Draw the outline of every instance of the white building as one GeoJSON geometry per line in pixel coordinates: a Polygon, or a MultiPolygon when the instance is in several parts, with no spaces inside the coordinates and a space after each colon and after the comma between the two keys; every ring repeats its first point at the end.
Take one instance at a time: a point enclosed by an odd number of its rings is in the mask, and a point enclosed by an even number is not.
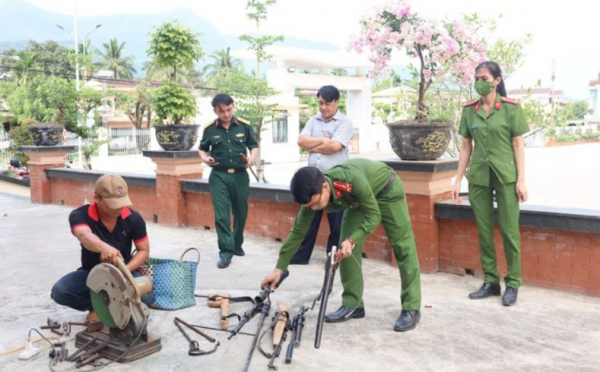
{"type": "MultiPolygon", "coordinates": [[[[371,117],[371,80],[362,74],[362,68],[371,65],[366,57],[341,51],[325,51],[276,46],[268,49],[275,67],[267,71],[267,80],[270,86],[280,93],[272,98],[272,102],[277,104],[281,114],[273,121],[264,125],[262,136],[261,151],[263,157],[268,163],[300,161],[300,150],[297,144],[299,133],[299,120],[300,106],[299,99],[296,95],[296,89],[317,90],[324,85],[333,85],[346,94],[347,115],[354,124],[355,135],[350,148],[351,152],[367,153],[376,150],[376,138],[372,138],[373,131],[371,117]],[[354,71],[353,76],[340,76],[328,75],[328,70],[341,68],[354,71]],[[303,70],[319,71],[311,74],[302,73],[303,70]]],[[[246,50],[236,50],[231,53],[237,57],[252,61],[255,57],[252,51],[246,50]]]]}
{"type": "Polygon", "coordinates": [[[600,88],[600,72],[597,79],[590,81],[589,86],[589,107],[591,114],[585,117],[586,121],[597,124],[600,123],[600,96],[599,92],[600,88]]]}
{"type": "Polygon", "coordinates": [[[519,89],[508,90],[507,94],[509,98],[517,99],[520,101],[533,100],[542,105],[547,113],[551,113],[554,102],[554,107],[559,107],[564,106],[565,102],[564,93],[561,89],[541,88],[519,89]]]}

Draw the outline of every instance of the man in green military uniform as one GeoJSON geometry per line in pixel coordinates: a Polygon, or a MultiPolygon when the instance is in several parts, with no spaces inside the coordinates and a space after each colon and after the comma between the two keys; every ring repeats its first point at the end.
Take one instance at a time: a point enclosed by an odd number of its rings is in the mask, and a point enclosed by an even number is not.
{"type": "Polygon", "coordinates": [[[529,129],[521,107],[516,100],[505,98],[506,93],[499,66],[495,62],[487,61],[476,67],[475,88],[482,98],[467,102],[464,106],[461,119],[459,132],[463,138],[458,170],[452,196],[455,203],[460,203],[460,184],[465,171],[469,182],[469,200],[477,221],[481,265],[485,275],[484,282],[479,290],[468,295],[472,299],[480,299],[500,295],[500,279],[497,267],[494,240],[493,196],[495,192],[498,211],[498,219],[509,273],[505,277],[506,289],[502,299],[503,305],[510,306],[516,304],[518,291],[522,281],[521,270],[519,219],[519,203],[527,200],[524,170],[524,151],[523,136],[529,129]]]}
{"type": "Polygon", "coordinates": [[[252,128],[234,116],[235,108],[233,98],[226,94],[219,94],[214,97],[212,104],[215,113],[218,117],[214,122],[204,129],[203,135],[199,148],[201,160],[212,168],[209,178],[210,191],[215,217],[215,224],[218,238],[219,254],[218,268],[225,268],[229,266],[233,255],[244,256],[243,245],[243,234],[246,221],[248,208],[247,201],[249,194],[249,177],[246,169],[252,166],[259,151],[258,145],[252,128]],[[231,213],[234,217],[233,232],[231,228],[231,213]],[[246,157],[248,148],[251,154],[246,157]]]}
{"type": "Polygon", "coordinates": [[[420,270],[414,238],[402,183],[393,170],[383,163],[364,159],[352,159],[343,162],[323,172],[314,167],[305,167],[298,170],[291,181],[291,192],[296,202],[303,205],[296,218],[291,231],[281,249],[276,267],[262,282],[261,286],[269,284],[273,287],[279,282],[281,271],[287,269],[289,262],[301,243],[317,210],[344,210],[341,231],[340,244],[336,259],[340,261],[340,274],[343,287],[342,306],[335,312],[326,316],[325,320],[329,322],[341,322],[354,318],[363,318],[365,314],[363,299],[363,283],[361,262],[363,246],[367,237],[382,223],[393,250],[400,272],[402,289],[401,294],[402,311],[394,326],[395,331],[407,331],[415,328],[420,318],[421,293],[420,286],[420,270]]]}

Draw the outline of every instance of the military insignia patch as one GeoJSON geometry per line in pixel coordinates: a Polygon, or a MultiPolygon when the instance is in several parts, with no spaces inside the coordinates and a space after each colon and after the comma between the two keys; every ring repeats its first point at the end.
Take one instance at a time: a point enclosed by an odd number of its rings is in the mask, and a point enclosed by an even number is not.
{"type": "Polygon", "coordinates": [[[240,133],[236,134],[236,137],[243,137],[246,135],[243,133],[240,133]]]}
{"type": "Polygon", "coordinates": [[[334,181],[333,185],[336,190],[343,191],[350,193],[352,192],[352,184],[350,183],[338,181],[334,181]]]}

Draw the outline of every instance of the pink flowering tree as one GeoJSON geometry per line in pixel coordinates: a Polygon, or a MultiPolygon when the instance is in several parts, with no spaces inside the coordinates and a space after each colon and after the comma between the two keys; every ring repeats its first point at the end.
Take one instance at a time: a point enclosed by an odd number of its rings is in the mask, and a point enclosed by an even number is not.
{"type": "Polygon", "coordinates": [[[351,41],[350,48],[361,54],[367,48],[371,53],[370,60],[374,63],[374,67],[369,74],[373,77],[378,77],[389,63],[392,52],[396,49],[404,52],[410,57],[418,60],[421,68],[417,71],[420,76],[419,83],[416,120],[423,121],[427,119],[428,107],[425,103],[425,94],[435,78],[452,77],[461,84],[470,84],[473,75],[473,71],[477,64],[485,60],[486,47],[484,41],[477,38],[474,31],[462,21],[434,21],[421,18],[416,14],[412,12],[410,6],[403,1],[388,4],[376,9],[373,14],[365,17],[361,22],[361,33],[351,41]]]}

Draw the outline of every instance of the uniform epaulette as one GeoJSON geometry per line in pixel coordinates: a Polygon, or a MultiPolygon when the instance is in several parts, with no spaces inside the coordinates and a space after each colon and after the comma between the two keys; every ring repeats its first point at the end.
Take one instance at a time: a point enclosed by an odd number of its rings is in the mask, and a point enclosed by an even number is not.
{"type": "Polygon", "coordinates": [[[211,125],[216,123],[216,119],[213,119],[203,125],[203,129],[205,129],[211,125]]]}
{"type": "Polygon", "coordinates": [[[242,118],[236,117],[236,120],[239,122],[243,124],[250,125],[250,121],[242,118]]]}
{"type": "Polygon", "coordinates": [[[469,101],[468,101],[462,104],[461,106],[464,107],[468,107],[476,104],[479,100],[478,99],[474,99],[469,101]]]}
{"type": "Polygon", "coordinates": [[[519,101],[516,99],[509,98],[503,97],[502,96],[501,101],[504,102],[512,104],[519,104],[519,101]]]}

